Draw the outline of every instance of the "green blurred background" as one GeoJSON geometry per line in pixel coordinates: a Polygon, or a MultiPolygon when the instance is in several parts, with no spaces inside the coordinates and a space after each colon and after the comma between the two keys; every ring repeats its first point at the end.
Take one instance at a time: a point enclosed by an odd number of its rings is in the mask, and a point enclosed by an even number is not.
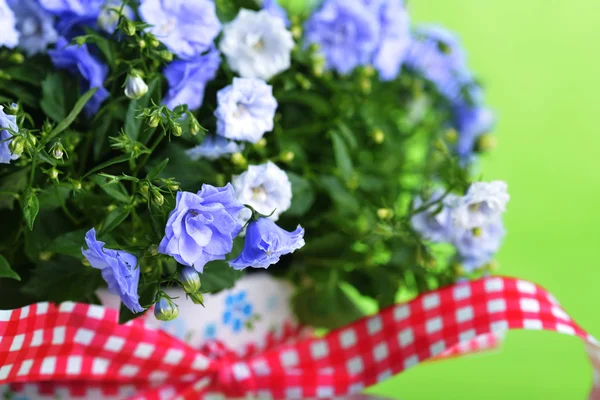
{"type": "MultiPolygon", "coordinates": [[[[506,219],[509,234],[499,257],[502,274],[521,277],[537,282],[553,292],[569,313],[591,333],[600,336],[600,264],[598,260],[600,217],[600,131],[597,127],[600,116],[600,0],[411,0],[409,6],[413,21],[441,23],[459,34],[469,54],[470,64],[484,84],[489,104],[497,111],[499,147],[484,159],[482,165],[483,179],[506,179],[512,197],[506,219]]],[[[445,400],[462,399],[586,399],[591,381],[591,371],[582,344],[578,339],[548,332],[520,332],[510,332],[501,350],[453,360],[421,365],[371,389],[370,393],[406,400],[427,399],[445,400]]],[[[300,2],[304,0],[289,0],[281,3],[300,2]]]]}

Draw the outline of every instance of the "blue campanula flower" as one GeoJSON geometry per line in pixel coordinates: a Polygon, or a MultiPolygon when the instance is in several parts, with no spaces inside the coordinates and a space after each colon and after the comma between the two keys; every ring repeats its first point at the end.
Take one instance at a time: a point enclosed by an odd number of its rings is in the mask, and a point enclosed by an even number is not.
{"type": "Polygon", "coordinates": [[[250,321],[253,315],[254,307],[248,300],[246,291],[241,291],[234,294],[228,294],[225,300],[225,310],[222,316],[222,321],[225,326],[230,325],[233,333],[239,333],[246,322],[250,321]]]}
{"type": "Polygon", "coordinates": [[[72,29],[84,25],[92,26],[96,24],[99,15],[106,0],[38,0],[42,7],[57,18],[57,28],[60,34],[64,36],[71,36],[72,29]]]}
{"type": "Polygon", "coordinates": [[[139,10],[142,20],[151,25],[150,32],[166,45],[168,49],[181,58],[188,59],[198,55],[209,49],[212,45],[215,38],[220,33],[221,25],[216,14],[215,4],[210,0],[142,0],[139,10]]]}
{"type": "Polygon", "coordinates": [[[4,112],[4,107],[0,105],[0,128],[4,128],[0,132],[0,163],[7,164],[11,161],[19,158],[21,153],[15,154],[11,151],[10,146],[12,140],[13,134],[17,132],[18,128],[16,122],[16,115],[9,115],[4,112]],[[7,128],[11,130],[12,133],[7,130],[7,128]]]}
{"type": "MultiPolygon", "coordinates": [[[[437,203],[429,207],[425,210],[414,215],[411,219],[412,227],[425,238],[434,242],[449,242],[453,234],[453,218],[452,220],[453,207],[458,197],[452,194],[448,194],[441,203],[437,203]]],[[[442,190],[437,190],[430,199],[424,200],[419,197],[415,198],[414,203],[414,209],[418,209],[424,205],[439,200],[443,195],[442,190]]]]}
{"type": "Polygon", "coordinates": [[[239,13],[234,20],[224,26],[222,38],[219,45],[220,49],[227,58],[229,66],[243,78],[258,78],[267,80],[290,67],[291,59],[291,53],[294,43],[291,32],[286,29],[283,21],[279,18],[274,16],[266,10],[256,11],[241,9],[239,13]]]}
{"type": "Polygon", "coordinates": [[[457,250],[462,267],[467,271],[471,271],[484,265],[490,262],[499,249],[501,245],[506,232],[501,218],[498,217],[479,228],[469,229],[459,229],[454,233],[453,243],[457,250]]]}
{"type": "Polygon", "coordinates": [[[74,45],[70,45],[66,39],[60,38],[58,41],[55,49],[48,52],[54,65],[60,69],[64,69],[79,76],[82,82],[81,86],[84,91],[97,87],[98,89],[95,94],[85,106],[85,111],[89,116],[97,112],[101,104],[109,95],[108,91],[102,86],[108,73],[108,67],[90,54],[87,45],[78,46],[74,45]]]}
{"type": "Polygon", "coordinates": [[[102,6],[98,14],[97,23],[100,28],[106,32],[112,34],[117,28],[120,17],[119,11],[122,11],[122,14],[130,20],[135,20],[135,12],[127,5],[123,5],[123,0],[107,0],[102,6]]]}
{"type": "Polygon", "coordinates": [[[473,152],[476,146],[477,140],[481,135],[488,133],[493,129],[496,119],[493,111],[483,105],[477,104],[471,104],[465,101],[461,101],[453,105],[453,124],[456,130],[459,134],[457,138],[457,142],[455,148],[456,154],[464,161],[468,163],[473,159],[473,152]]]}
{"type": "Polygon", "coordinates": [[[336,0],[325,0],[321,7],[310,17],[305,26],[305,39],[307,44],[318,44],[325,59],[325,65],[326,69],[332,69],[344,74],[348,73],[358,66],[369,64],[380,43],[381,25],[377,15],[365,4],[360,1],[336,0]]]}
{"type": "Polygon", "coordinates": [[[404,4],[404,0],[362,0],[377,14],[379,21],[381,30],[381,34],[378,46],[374,53],[372,62],[374,67],[378,70],[380,78],[386,81],[395,79],[399,73],[411,41],[410,26],[409,16],[404,4]]]}
{"type": "MultiPolygon", "coordinates": [[[[270,215],[270,220],[277,221],[280,215],[289,209],[291,205],[292,195],[292,190],[291,183],[286,173],[275,164],[269,161],[267,163],[259,165],[250,165],[246,171],[240,175],[232,177],[232,182],[238,199],[244,204],[248,204],[261,214],[270,215]]],[[[239,215],[244,223],[250,218],[250,210],[246,209],[239,215]]]]}
{"type": "Polygon", "coordinates": [[[0,0],[0,23],[2,27],[0,35],[0,46],[4,46],[10,48],[16,47],[19,41],[20,34],[16,27],[17,21],[16,16],[7,3],[6,0],[0,0]]]}
{"type": "Polygon", "coordinates": [[[187,104],[188,108],[192,110],[198,109],[203,103],[204,94],[207,83],[214,79],[220,66],[220,54],[213,46],[208,53],[196,56],[188,60],[176,60],[172,62],[165,68],[163,72],[168,81],[169,87],[167,94],[164,100],[165,105],[171,109],[181,104],[187,104]]]}
{"type": "Polygon", "coordinates": [[[220,90],[217,94],[218,106],[214,113],[217,118],[217,134],[229,139],[256,143],[263,137],[264,133],[271,131],[274,125],[273,121],[278,104],[272,93],[272,87],[261,80],[250,78],[234,78],[232,84],[220,90]]]}
{"type": "Polygon", "coordinates": [[[86,233],[85,239],[88,249],[86,250],[82,249],[82,253],[89,262],[93,268],[101,270],[102,276],[108,285],[108,288],[111,293],[119,295],[124,305],[135,313],[141,312],[145,309],[139,304],[138,287],[140,272],[137,263],[137,258],[130,253],[104,248],[105,243],[97,240],[95,230],[93,228],[86,233]]]}
{"type": "Polygon", "coordinates": [[[58,34],[54,27],[54,20],[53,16],[43,9],[36,0],[9,0],[8,4],[11,6],[16,18],[16,27],[20,34],[19,47],[29,56],[34,54],[43,52],[47,49],[48,45],[56,42],[58,38],[58,34]]]}
{"type": "Polygon", "coordinates": [[[214,260],[223,260],[227,254],[231,252],[234,238],[238,235],[242,227],[237,218],[239,213],[244,207],[235,197],[234,188],[229,184],[221,188],[205,184],[197,194],[186,192],[178,192],[176,206],[169,216],[166,227],[166,233],[159,246],[160,253],[172,256],[181,264],[194,267],[197,271],[202,272],[205,264],[214,260]]]}
{"type": "Polygon", "coordinates": [[[282,20],[285,26],[289,28],[291,24],[286,11],[278,2],[277,0],[264,0],[262,9],[268,11],[272,15],[282,20]]]}
{"type": "Polygon", "coordinates": [[[506,211],[506,207],[510,197],[507,191],[507,184],[502,181],[494,181],[490,182],[474,182],[469,188],[465,196],[459,199],[453,212],[453,216],[454,222],[458,228],[467,229],[481,228],[485,226],[490,222],[494,222],[506,211]]]}
{"type": "Polygon", "coordinates": [[[187,150],[187,155],[193,160],[203,159],[214,160],[243,150],[244,146],[235,142],[226,139],[220,136],[217,135],[206,137],[201,144],[191,149],[187,150]]]}
{"type": "Polygon", "coordinates": [[[258,218],[258,220],[250,222],[247,228],[244,247],[240,255],[228,263],[231,267],[237,270],[242,270],[248,267],[259,268],[268,268],[269,266],[278,262],[281,256],[291,253],[304,246],[304,229],[298,226],[296,230],[292,232],[285,231],[268,218],[258,218]]]}

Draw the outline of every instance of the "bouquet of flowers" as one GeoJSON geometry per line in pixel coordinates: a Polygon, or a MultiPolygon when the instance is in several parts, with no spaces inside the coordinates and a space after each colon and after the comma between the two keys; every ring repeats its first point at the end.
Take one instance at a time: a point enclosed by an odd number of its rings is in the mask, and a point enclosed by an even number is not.
{"type": "Polygon", "coordinates": [[[99,304],[97,290],[106,287],[121,298],[120,323],[125,323],[151,309],[159,321],[177,318],[178,303],[165,289],[180,286],[203,314],[204,295],[230,289],[243,275],[262,270],[293,283],[292,308],[302,324],[327,329],[342,327],[364,316],[367,304],[380,309],[462,280],[489,275],[504,235],[502,217],[509,199],[506,183],[476,181],[478,156],[494,147],[494,116],[484,103],[482,88],[468,68],[465,53],[455,35],[439,26],[412,26],[403,0],[326,0],[300,14],[290,15],[274,0],[0,0],[0,45],[0,164],[0,309],[12,309],[42,301],[99,304]]]}

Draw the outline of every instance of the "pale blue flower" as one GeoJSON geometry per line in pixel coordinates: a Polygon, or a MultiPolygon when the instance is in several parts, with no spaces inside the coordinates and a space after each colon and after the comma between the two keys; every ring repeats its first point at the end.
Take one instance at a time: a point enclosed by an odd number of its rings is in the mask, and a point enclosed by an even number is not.
{"type": "MultiPolygon", "coordinates": [[[[452,220],[453,207],[458,197],[452,194],[448,194],[442,201],[431,206],[425,210],[414,215],[411,219],[411,226],[424,238],[434,242],[449,242],[453,234],[453,218],[452,220]]],[[[418,209],[424,205],[437,201],[445,194],[440,190],[436,190],[430,199],[424,200],[420,197],[414,198],[414,209],[418,209]]]]}
{"type": "Polygon", "coordinates": [[[173,257],[181,264],[194,267],[197,271],[202,272],[205,264],[214,260],[223,260],[227,254],[231,252],[234,238],[238,235],[242,227],[238,220],[238,214],[245,207],[236,199],[233,187],[229,184],[221,188],[205,184],[197,194],[186,192],[178,192],[176,206],[170,215],[165,229],[166,233],[159,246],[159,252],[173,257]]]}
{"type": "Polygon", "coordinates": [[[166,45],[168,49],[181,58],[189,59],[202,53],[211,47],[215,38],[220,33],[221,25],[216,14],[215,4],[210,0],[142,0],[139,10],[142,20],[151,25],[150,32],[166,45]]]}
{"type": "Polygon", "coordinates": [[[264,133],[271,131],[274,125],[274,117],[278,104],[272,92],[272,87],[261,80],[249,78],[234,78],[232,84],[220,90],[217,94],[217,102],[218,106],[214,113],[217,118],[217,134],[229,139],[256,143],[263,137],[264,133]]]}
{"type": "Polygon", "coordinates": [[[237,270],[242,270],[248,267],[257,268],[267,268],[271,265],[279,262],[281,256],[291,253],[304,246],[304,229],[298,226],[296,230],[292,232],[285,231],[268,218],[259,218],[258,220],[250,222],[247,228],[244,247],[240,255],[228,263],[231,267],[237,270]]]}
{"type": "MultiPolygon", "coordinates": [[[[16,115],[9,115],[4,112],[4,107],[0,105],[0,128],[4,128],[0,132],[0,163],[7,164],[11,161],[19,158],[21,154],[13,154],[10,148],[10,143],[11,145],[13,135],[18,132],[18,128],[16,122],[16,115]],[[7,130],[7,129],[11,129],[12,133],[7,130]]],[[[16,106],[16,104],[12,106],[16,106]]]]}
{"type": "Polygon", "coordinates": [[[453,211],[453,219],[458,228],[465,229],[482,228],[491,222],[495,222],[506,211],[506,207],[510,197],[507,191],[507,184],[502,181],[494,181],[490,182],[474,182],[469,188],[465,196],[459,199],[453,211]]]}
{"type": "Polygon", "coordinates": [[[42,7],[57,18],[57,28],[60,34],[64,36],[71,36],[71,30],[82,25],[92,26],[96,25],[97,19],[106,0],[38,0],[42,7]]]}
{"type": "Polygon", "coordinates": [[[411,40],[409,16],[404,4],[404,0],[361,0],[366,4],[375,12],[379,20],[381,32],[378,46],[373,55],[372,64],[378,70],[380,78],[385,81],[392,80],[396,78],[400,71],[409,47],[411,40]]]}
{"type": "Polygon", "coordinates": [[[130,253],[104,248],[105,243],[97,240],[95,230],[93,228],[86,233],[85,239],[88,249],[82,249],[82,253],[89,262],[92,267],[101,270],[102,276],[108,285],[108,288],[111,293],[119,295],[124,305],[134,313],[142,312],[145,309],[139,304],[138,287],[140,272],[136,257],[130,253]]]}
{"type": "MultiPolygon", "coordinates": [[[[259,165],[250,165],[245,172],[232,178],[232,182],[238,199],[244,204],[248,204],[261,214],[270,215],[270,219],[274,221],[278,220],[279,216],[290,208],[292,197],[292,188],[291,183],[286,172],[269,160],[267,163],[259,165]]],[[[250,217],[250,210],[244,209],[240,214],[241,220],[245,223],[250,217]]]]}
{"type": "Polygon", "coordinates": [[[239,13],[234,20],[224,26],[222,38],[219,45],[220,49],[227,59],[229,66],[243,78],[258,78],[266,80],[290,68],[291,54],[294,43],[291,32],[286,29],[283,21],[279,18],[274,16],[266,10],[256,11],[241,9],[239,13]]]}
{"type": "Polygon", "coordinates": [[[54,20],[53,16],[43,9],[36,0],[9,0],[9,4],[14,12],[16,19],[16,27],[20,34],[19,46],[28,56],[45,51],[49,45],[55,43],[58,39],[58,34],[54,27],[54,20]]]}
{"type": "Polygon", "coordinates": [[[193,160],[204,159],[213,160],[239,152],[243,151],[244,146],[235,142],[226,139],[220,136],[211,135],[205,138],[201,144],[191,149],[187,150],[187,155],[193,160]]]}
{"type": "Polygon", "coordinates": [[[490,262],[501,246],[503,240],[506,232],[501,218],[496,218],[480,228],[470,229],[459,229],[454,233],[453,243],[457,251],[461,265],[466,271],[471,271],[484,265],[490,262]]]}
{"type": "Polygon", "coordinates": [[[127,5],[123,5],[123,0],[106,0],[106,1],[101,8],[98,14],[97,21],[98,26],[107,33],[113,33],[117,28],[120,17],[119,11],[122,11],[122,15],[131,20],[135,20],[135,14],[131,7],[127,5]]]}
{"type": "Polygon", "coordinates": [[[9,48],[13,48],[17,46],[19,42],[20,33],[17,29],[17,20],[15,15],[13,11],[9,6],[5,0],[0,0],[0,23],[2,27],[0,35],[0,46],[4,46],[9,48]]]}
{"type": "Polygon", "coordinates": [[[455,147],[455,152],[460,158],[466,162],[472,161],[474,152],[478,138],[482,135],[490,132],[495,125],[496,119],[493,111],[484,105],[470,103],[465,101],[461,101],[453,105],[453,125],[457,132],[459,133],[455,147]]]}
{"type": "Polygon", "coordinates": [[[307,44],[318,44],[325,59],[325,65],[326,69],[332,69],[344,74],[348,73],[358,66],[370,64],[374,53],[380,45],[381,25],[378,15],[371,10],[368,5],[360,1],[336,0],[325,0],[321,7],[311,15],[305,26],[305,40],[307,44]]]}
{"type": "Polygon", "coordinates": [[[48,52],[53,63],[57,68],[67,70],[72,73],[81,78],[81,86],[84,92],[94,87],[98,88],[95,94],[85,106],[85,110],[88,115],[92,115],[97,112],[101,104],[109,95],[108,91],[104,88],[103,84],[108,72],[108,67],[90,54],[87,45],[78,46],[72,45],[64,38],[60,38],[57,43],[56,48],[48,52]]]}
{"type": "Polygon", "coordinates": [[[163,72],[168,82],[169,86],[167,94],[164,100],[165,105],[171,109],[181,104],[186,104],[191,111],[197,109],[202,105],[206,86],[209,82],[215,78],[221,62],[220,54],[213,46],[208,53],[196,56],[188,60],[175,60],[165,67],[163,72]]]}
{"type": "Polygon", "coordinates": [[[243,327],[245,323],[251,319],[253,315],[253,305],[248,301],[246,291],[242,290],[235,294],[228,294],[225,300],[225,310],[222,317],[222,321],[225,326],[229,325],[234,333],[239,333],[243,327]]]}

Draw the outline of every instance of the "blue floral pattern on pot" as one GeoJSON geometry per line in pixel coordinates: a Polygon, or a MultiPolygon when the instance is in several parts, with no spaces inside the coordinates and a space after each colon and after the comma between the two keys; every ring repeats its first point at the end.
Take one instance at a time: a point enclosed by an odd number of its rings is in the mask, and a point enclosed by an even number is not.
{"type": "Polygon", "coordinates": [[[239,291],[239,292],[228,295],[225,300],[225,310],[223,314],[222,321],[224,325],[229,326],[234,333],[239,333],[246,322],[252,318],[253,310],[253,305],[248,300],[246,291],[239,291]]]}

